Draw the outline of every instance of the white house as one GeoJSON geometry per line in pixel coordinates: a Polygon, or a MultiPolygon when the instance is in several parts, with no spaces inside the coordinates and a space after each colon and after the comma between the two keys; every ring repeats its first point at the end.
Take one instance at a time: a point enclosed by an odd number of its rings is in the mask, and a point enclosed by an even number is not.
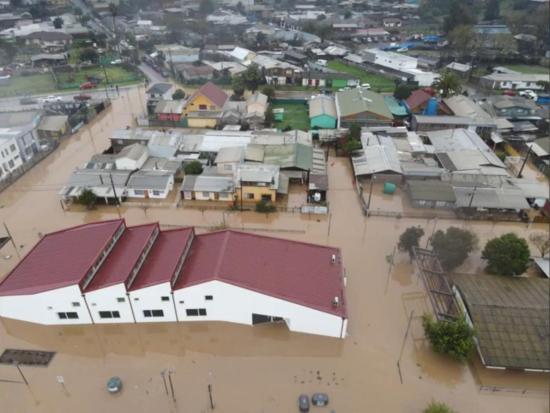
{"type": "Polygon", "coordinates": [[[346,336],[347,324],[344,271],[340,249],[228,230],[196,235],[191,227],[160,231],[158,223],[127,228],[123,219],[109,221],[82,225],[45,235],[0,284],[0,316],[42,324],[93,324],[147,322],[223,321],[249,325],[265,323],[284,323],[291,331],[342,338],[346,336]]]}
{"type": "Polygon", "coordinates": [[[174,186],[174,174],[169,172],[161,171],[140,170],[132,174],[129,178],[126,187],[126,193],[129,198],[151,198],[164,199],[168,197],[174,186]]]}
{"type": "Polygon", "coordinates": [[[480,84],[486,87],[494,89],[527,89],[540,90],[544,89],[544,85],[537,83],[543,81],[548,81],[548,74],[537,74],[521,73],[510,71],[506,73],[494,73],[480,77],[480,84]]]}
{"type": "Polygon", "coordinates": [[[24,164],[15,135],[9,134],[2,134],[0,130],[0,181],[5,179],[14,171],[24,164]]]}
{"type": "Polygon", "coordinates": [[[125,147],[117,154],[115,156],[115,161],[116,169],[123,170],[136,170],[141,168],[149,157],[149,152],[147,146],[136,143],[125,147]]]}
{"type": "Polygon", "coordinates": [[[177,321],[172,291],[172,287],[180,273],[194,238],[194,230],[190,228],[161,231],[150,252],[147,259],[136,278],[130,286],[128,295],[133,309],[136,322],[156,322],[177,321]]]}
{"type": "Polygon", "coordinates": [[[232,176],[222,176],[192,175],[186,175],[182,184],[181,189],[182,198],[185,200],[195,200],[216,201],[231,202],[234,198],[235,187],[232,176]]]}

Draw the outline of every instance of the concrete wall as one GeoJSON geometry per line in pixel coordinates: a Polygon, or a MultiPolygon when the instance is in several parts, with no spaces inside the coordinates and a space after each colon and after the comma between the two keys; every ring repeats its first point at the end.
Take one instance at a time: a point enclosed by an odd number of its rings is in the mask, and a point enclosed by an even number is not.
{"type": "Polygon", "coordinates": [[[129,300],[127,296],[126,289],[123,283],[121,283],[109,287],[85,293],[85,299],[87,303],[94,323],[102,324],[115,323],[130,323],[135,322],[129,300]],[[98,315],[100,311],[118,311],[121,318],[102,318],[98,315]]]}
{"type": "MultiPolygon", "coordinates": [[[[229,193],[223,193],[194,191],[193,193],[195,200],[218,201],[228,202],[233,200],[233,193],[227,192],[229,193]]],[[[192,197],[186,198],[184,194],[185,199],[192,199],[192,197]]]]}
{"type": "Polygon", "coordinates": [[[0,316],[25,321],[48,325],[79,324],[89,324],[92,322],[84,299],[78,285],[70,286],[53,290],[30,295],[8,296],[4,296],[0,297],[0,316]],[[66,313],[69,312],[76,312],[79,317],[75,319],[63,319],[59,317],[58,312],[66,313]]]}
{"type": "Polygon", "coordinates": [[[179,321],[223,321],[249,325],[252,325],[252,313],[283,318],[291,331],[345,338],[346,331],[344,321],[341,317],[307,307],[229,284],[221,281],[211,281],[174,291],[174,298],[179,321]],[[187,316],[186,309],[206,309],[206,316],[187,316]],[[209,300],[204,299],[206,295],[211,295],[213,299],[209,300]]]}
{"type": "Polygon", "coordinates": [[[155,285],[141,289],[129,292],[130,302],[133,309],[136,322],[156,322],[177,321],[176,316],[171,289],[169,282],[155,285]],[[163,316],[159,317],[145,317],[144,310],[163,310],[163,316]],[[168,301],[163,301],[161,297],[168,297],[168,301]]]}

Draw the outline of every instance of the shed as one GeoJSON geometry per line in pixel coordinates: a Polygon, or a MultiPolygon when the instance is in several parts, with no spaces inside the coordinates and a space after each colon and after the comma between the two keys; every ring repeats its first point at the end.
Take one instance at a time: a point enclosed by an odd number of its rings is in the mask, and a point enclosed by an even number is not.
{"type": "Polygon", "coordinates": [[[38,131],[39,135],[43,138],[59,138],[67,133],[68,127],[68,115],[50,115],[48,116],[43,116],[38,127],[38,131]]]}
{"type": "Polygon", "coordinates": [[[310,127],[313,129],[317,128],[320,129],[333,129],[336,127],[337,119],[336,105],[332,97],[324,95],[318,95],[311,98],[309,102],[309,107],[310,127]]]}
{"type": "Polygon", "coordinates": [[[407,190],[413,207],[432,208],[453,208],[456,200],[452,185],[450,183],[438,180],[407,180],[407,190]]]}

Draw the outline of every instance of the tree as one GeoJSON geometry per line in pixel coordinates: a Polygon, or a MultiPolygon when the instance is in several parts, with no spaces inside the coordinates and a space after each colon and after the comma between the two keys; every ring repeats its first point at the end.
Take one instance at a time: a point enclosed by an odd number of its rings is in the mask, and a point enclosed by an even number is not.
{"type": "Polygon", "coordinates": [[[204,15],[210,14],[216,9],[212,0],[201,0],[199,6],[199,12],[204,15]]]}
{"type": "Polygon", "coordinates": [[[362,146],[361,142],[357,139],[348,137],[342,145],[342,148],[347,155],[351,155],[353,152],[362,148],[362,146]]]}
{"type": "Polygon", "coordinates": [[[350,19],[352,16],[352,12],[350,10],[346,10],[344,13],[344,19],[350,19]]]}
{"type": "Polygon", "coordinates": [[[179,100],[184,99],[186,95],[184,90],[182,89],[177,89],[172,95],[172,99],[175,100],[179,100]]]}
{"type": "Polygon", "coordinates": [[[189,163],[184,167],[184,171],[186,175],[199,175],[203,172],[203,167],[201,162],[197,160],[194,160],[189,163]]]}
{"type": "Polygon", "coordinates": [[[550,90],[550,81],[540,80],[539,79],[536,84],[544,89],[544,92],[549,92],[550,90]]]}
{"type": "Polygon", "coordinates": [[[232,87],[233,91],[236,96],[241,97],[243,96],[245,90],[245,86],[243,78],[239,75],[240,76],[234,76],[232,80],[232,87]]]}
{"type": "Polygon", "coordinates": [[[266,85],[262,88],[261,92],[268,97],[268,98],[270,101],[273,97],[275,93],[275,88],[271,85],[266,85]]]}
{"type": "Polygon", "coordinates": [[[80,53],[79,58],[81,61],[86,61],[97,62],[99,57],[98,53],[95,49],[91,47],[87,47],[87,48],[82,49],[80,53]]]}
{"type": "Polygon", "coordinates": [[[538,233],[533,233],[529,235],[529,239],[534,246],[536,247],[539,252],[541,257],[543,257],[550,252],[550,239],[548,233],[540,232],[536,232],[538,233]]]}
{"type": "Polygon", "coordinates": [[[448,14],[445,18],[443,24],[443,30],[446,34],[450,32],[456,27],[462,25],[470,25],[474,24],[476,20],[474,16],[471,12],[469,7],[464,1],[460,0],[453,0],[450,5],[450,9],[448,14]]]}
{"type": "Polygon", "coordinates": [[[413,248],[419,246],[419,241],[422,237],[424,235],[424,231],[421,227],[417,226],[413,226],[406,229],[401,235],[399,239],[398,246],[398,250],[408,252],[412,262],[413,254],[413,248]]]}
{"type": "Polygon", "coordinates": [[[64,23],[63,19],[62,18],[58,16],[53,21],[53,25],[55,29],[61,29],[64,23]]]}
{"type": "Polygon", "coordinates": [[[462,87],[461,82],[457,75],[447,70],[445,70],[441,75],[432,85],[432,87],[439,91],[442,97],[447,97],[451,95],[458,94],[462,91],[462,87]]]}
{"type": "Polygon", "coordinates": [[[352,123],[349,129],[349,137],[352,139],[356,139],[356,140],[360,139],[361,135],[361,127],[360,125],[356,123],[352,123]]]}
{"type": "Polygon", "coordinates": [[[450,227],[444,232],[441,230],[436,231],[431,240],[431,244],[435,253],[437,254],[444,270],[449,271],[457,267],[463,263],[468,256],[468,254],[477,248],[478,240],[477,236],[470,231],[455,227],[450,227]]]}
{"type": "Polygon", "coordinates": [[[500,0],[488,0],[486,4],[486,7],[484,16],[484,20],[496,20],[500,18],[500,0]]]}
{"type": "Polygon", "coordinates": [[[266,109],[264,121],[264,126],[269,127],[267,128],[271,127],[274,121],[274,115],[271,106],[267,106],[269,107],[266,109]]]}
{"type": "Polygon", "coordinates": [[[84,189],[80,194],[76,200],[78,204],[84,205],[89,209],[95,208],[94,207],[97,201],[97,197],[96,195],[92,190],[88,189],[84,189]]]}
{"type": "Polygon", "coordinates": [[[423,411],[423,413],[456,413],[456,412],[444,403],[442,403],[433,401],[429,403],[429,405],[423,411]]]}
{"type": "Polygon", "coordinates": [[[82,25],[85,25],[89,20],[90,22],[91,18],[89,14],[82,14],[84,15],[80,16],[79,20],[82,25]]]}
{"type": "Polygon", "coordinates": [[[29,7],[29,13],[32,15],[33,19],[41,19],[50,15],[50,9],[46,1],[43,0],[33,4],[29,7]]]}
{"type": "Polygon", "coordinates": [[[487,271],[492,274],[507,275],[519,275],[524,273],[527,269],[530,256],[529,248],[526,240],[513,233],[508,233],[488,241],[482,253],[482,258],[488,261],[487,271]]]}
{"type": "Polygon", "coordinates": [[[449,32],[448,37],[449,44],[451,49],[456,52],[460,56],[471,56],[477,48],[477,37],[473,30],[471,26],[467,25],[461,25],[456,27],[451,31],[449,32]]]}
{"type": "Polygon", "coordinates": [[[258,86],[263,83],[265,83],[265,79],[258,65],[256,64],[251,64],[242,74],[242,78],[247,89],[253,92],[257,90],[258,86]]]}
{"type": "Polygon", "coordinates": [[[399,83],[396,87],[393,95],[395,99],[400,100],[405,100],[411,95],[412,91],[416,89],[416,87],[412,85],[409,85],[405,83],[399,83]]]}
{"type": "Polygon", "coordinates": [[[475,346],[473,329],[468,325],[464,318],[460,318],[452,321],[442,320],[434,321],[430,315],[424,313],[423,320],[423,326],[425,334],[433,350],[438,353],[447,355],[456,360],[464,363],[473,353],[475,346]]]}

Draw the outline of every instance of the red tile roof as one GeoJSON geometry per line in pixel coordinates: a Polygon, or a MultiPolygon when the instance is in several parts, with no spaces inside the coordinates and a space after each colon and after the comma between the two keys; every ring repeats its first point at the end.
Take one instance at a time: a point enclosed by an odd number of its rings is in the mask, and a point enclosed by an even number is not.
{"type": "Polygon", "coordinates": [[[125,223],[123,219],[81,225],[45,235],[8,275],[0,285],[0,295],[18,295],[33,294],[67,286],[81,283],[87,273],[111,240],[118,229],[125,223]]]}
{"type": "Polygon", "coordinates": [[[271,296],[344,317],[346,317],[346,309],[344,299],[343,270],[340,251],[336,248],[274,238],[228,230],[196,236],[187,259],[182,273],[174,286],[175,290],[212,280],[218,280],[271,296]],[[334,307],[332,303],[335,297],[339,298],[340,306],[334,307]],[[332,255],[336,255],[336,263],[331,262],[332,255]]]}
{"type": "Polygon", "coordinates": [[[421,89],[416,89],[418,90],[414,90],[406,101],[407,105],[411,110],[416,108],[421,105],[427,102],[432,96],[423,90],[421,89]]]}
{"type": "Polygon", "coordinates": [[[220,108],[224,105],[228,98],[228,95],[220,88],[216,85],[211,82],[208,82],[205,84],[193,94],[189,101],[192,101],[197,95],[201,94],[208,98],[212,102],[220,108]]]}
{"type": "Polygon", "coordinates": [[[185,251],[187,245],[190,238],[194,236],[194,232],[193,228],[183,228],[164,231],[161,231],[149,253],[147,258],[140,270],[133,283],[129,286],[128,290],[131,291],[170,281],[176,269],[178,262],[185,251]]]}
{"type": "Polygon", "coordinates": [[[158,225],[156,223],[131,227],[127,228],[88,286],[86,287],[85,292],[88,292],[126,282],[130,276],[133,269],[158,225]]]}

